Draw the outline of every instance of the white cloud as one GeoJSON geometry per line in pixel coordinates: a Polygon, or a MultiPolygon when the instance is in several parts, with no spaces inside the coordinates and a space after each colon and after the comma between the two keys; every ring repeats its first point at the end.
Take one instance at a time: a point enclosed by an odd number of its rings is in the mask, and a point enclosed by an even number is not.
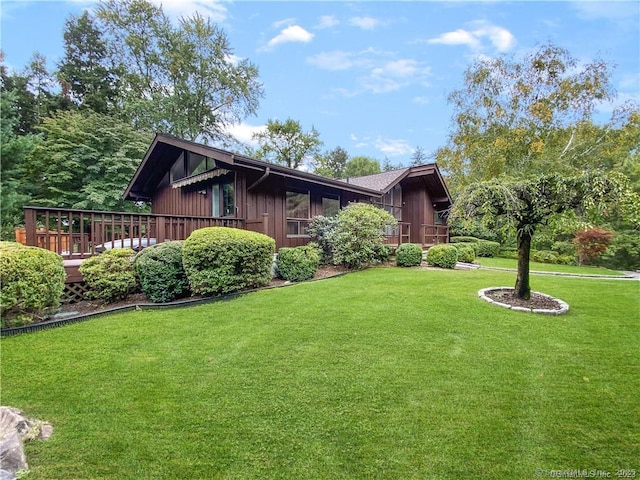
{"type": "Polygon", "coordinates": [[[406,86],[417,83],[426,83],[426,79],[430,74],[430,68],[422,66],[416,60],[410,59],[401,59],[387,62],[379,67],[373,68],[368,76],[361,79],[361,83],[365,90],[375,93],[385,93],[398,90],[406,86]]]}
{"type": "Polygon", "coordinates": [[[467,45],[474,49],[478,48],[480,44],[480,40],[470,32],[466,30],[459,29],[454,31],[445,33],[435,38],[429,39],[426,43],[434,44],[457,45],[467,45]]]}
{"type": "Polygon", "coordinates": [[[384,23],[381,20],[367,16],[363,17],[352,17],[348,22],[353,26],[355,26],[364,30],[373,30],[384,23]]]}
{"type": "Polygon", "coordinates": [[[273,22],[272,26],[277,29],[279,29],[286,26],[290,26],[295,25],[296,21],[296,19],[292,17],[293,18],[288,18],[274,22],[273,22]]]}
{"type": "Polygon", "coordinates": [[[322,29],[331,28],[336,26],[340,23],[339,21],[335,16],[331,15],[324,15],[319,18],[319,23],[314,27],[317,29],[322,29]]]}
{"type": "Polygon", "coordinates": [[[514,35],[508,29],[494,25],[485,21],[472,22],[471,26],[475,28],[469,30],[463,29],[458,29],[454,31],[444,33],[434,38],[427,40],[427,43],[432,44],[457,45],[465,45],[476,51],[485,48],[484,40],[488,40],[491,45],[500,52],[505,52],[510,50],[515,46],[516,42],[514,35]]]}
{"type": "Polygon", "coordinates": [[[307,58],[307,62],[322,69],[333,71],[344,70],[354,67],[357,64],[352,53],[339,50],[335,51],[327,52],[323,52],[307,58]]]}
{"type": "Polygon", "coordinates": [[[309,43],[313,39],[314,35],[298,25],[293,25],[284,29],[276,36],[269,41],[266,46],[261,49],[265,51],[271,50],[280,44],[296,42],[303,43],[309,43]]]}
{"type": "Polygon", "coordinates": [[[374,146],[387,156],[394,157],[400,156],[407,155],[413,151],[413,147],[406,140],[398,139],[391,139],[379,137],[374,141],[374,146]]]}
{"type": "Polygon", "coordinates": [[[242,123],[234,125],[228,126],[226,129],[226,133],[230,134],[233,137],[239,142],[243,144],[249,145],[253,147],[257,147],[258,143],[252,139],[254,133],[263,133],[266,129],[266,125],[256,126],[251,125],[246,123],[242,123]]]}
{"type": "Polygon", "coordinates": [[[638,14],[638,5],[636,1],[615,1],[611,2],[597,1],[588,1],[581,0],[569,2],[572,8],[576,10],[581,18],[592,20],[603,19],[618,20],[630,17],[636,17],[638,14]]]}
{"type": "Polygon", "coordinates": [[[426,105],[430,103],[430,99],[428,97],[424,96],[417,96],[412,99],[413,103],[415,103],[419,105],[426,105]]]}
{"type": "Polygon", "coordinates": [[[169,17],[176,18],[192,16],[193,14],[198,13],[205,17],[209,17],[214,22],[222,22],[226,20],[227,16],[227,7],[218,0],[151,0],[155,5],[160,6],[161,4],[163,10],[169,17]]]}

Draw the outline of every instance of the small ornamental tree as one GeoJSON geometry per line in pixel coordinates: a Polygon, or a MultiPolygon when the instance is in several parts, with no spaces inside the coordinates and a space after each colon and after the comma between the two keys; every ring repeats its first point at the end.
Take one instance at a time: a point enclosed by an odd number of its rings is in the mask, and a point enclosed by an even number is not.
{"type": "Polygon", "coordinates": [[[637,208],[638,197],[630,191],[627,180],[622,176],[613,174],[608,177],[600,172],[589,172],[577,177],[564,177],[557,175],[542,175],[527,179],[515,180],[495,179],[470,185],[463,190],[455,202],[452,214],[453,218],[479,218],[487,225],[495,224],[498,219],[505,219],[515,228],[517,240],[518,270],[514,294],[519,298],[529,300],[531,294],[529,271],[532,238],[538,227],[545,224],[552,216],[571,210],[586,212],[602,212],[607,205],[617,204],[632,205],[628,209],[632,215],[637,208]]]}
{"type": "Polygon", "coordinates": [[[577,247],[579,259],[581,265],[585,262],[589,262],[594,260],[603,253],[604,253],[614,238],[613,233],[601,228],[596,227],[576,232],[573,241],[577,247]]]}

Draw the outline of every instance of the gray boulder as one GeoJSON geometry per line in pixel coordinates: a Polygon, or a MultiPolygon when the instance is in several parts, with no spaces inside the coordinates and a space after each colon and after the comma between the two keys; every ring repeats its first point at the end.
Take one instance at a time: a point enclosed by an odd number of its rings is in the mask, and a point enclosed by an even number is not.
{"type": "Polygon", "coordinates": [[[20,410],[16,408],[4,406],[0,406],[0,480],[11,480],[16,478],[16,473],[20,471],[26,471],[28,468],[24,451],[24,442],[35,439],[47,439],[52,435],[53,431],[51,424],[35,419],[30,419],[20,410]]]}

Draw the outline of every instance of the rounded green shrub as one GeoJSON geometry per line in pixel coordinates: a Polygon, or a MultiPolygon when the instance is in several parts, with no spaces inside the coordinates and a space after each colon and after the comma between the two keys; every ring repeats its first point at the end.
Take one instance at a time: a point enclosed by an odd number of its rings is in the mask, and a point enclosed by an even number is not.
{"type": "Polygon", "coordinates": [[[333,263],[344,265],[352,269],[358,269],[377,261],[379,253],[378,248],[384,244],[384,230],[388,227],[394,226],[398,223],[393,216],[384,210],[373,205],[361,203],[352,203],[337,214],[337,225],[332,230],[327,240],[333,250],[333,263]]]}
{"type": "Polygon", "coordinates": [[[438,267],[451,269],[454,268],[458,259],[458,251],[455,246],[442,244],[443,245],[437,245],[430,248],[427,253],[427,261],[429,265],[438,267]]]}
{"type": "Polygon", "coordinates": [[[476,256],[475,250],[473,246],[475,244],[467,243],[457,243],[453,245],[458,250],[458,261],[467,263],[471,263],[475,260],[476,256]]]}
{"type": "Polygon", "coordinates": [[[402,267],[406,267],[419,266],[422,261],[422,256],[423,252],[421,244],[407,243],[398,246],[396,253],[396,262],[397,266],[402,267]]]}
{"type": "Polygon", "coordinates": [[[109,250],[85,260],[81,265],[79,269],[89,289],[86,294],[86,298],[102,300],[108,303],[123,299],[128,295],[136,291],[138,287],[138,281],[132,260],[136,254],[131,248],[109,250]]]}
{"type": "Polygon", "coordinates": [[[480,239],[470,236],[455,236],[450,238],[449,242],[452,243],[477,243],[481,240],[480,239]]]}
{"type": "Polygon", "coordinates": [[[316,247],[307,245],[293,248],[282,247],[278,252],[276,263],[276,275],[281,278],[286,280],[295,282],[307,280],[313,278],[317,271],[320,260],[320,250],[316,247]]]}
{"type": "Polygon", "coordinates": [[[151,246],[139,251],[134,260],[134,267],[138,276],[142,292],[153,302],[169,302],[189,294],[189,283],[183,267],[182,256],[183,241],[172,241],[151,246]]]}
{"type": "Polygon", "coordinates": [[[497,242],[485,240],[478,240],[476,254],[479,257],[494,257],[498,256],[501,247],[499,243],[497,242]]]}
{"type": "Polygon", "coordinates": [[[0,315],[2,328],[9,328],[32,323],[36,320],[40,319],[52,309],[58,307],[64,287],[65,272],[61,255],[41,248],[23,246],[17,243],[3,241],[0,245],[0,315]]]}
{"type": "Polygon", "coordinates": [[[272,277],[271,272],[275,247],[275,240],[261,233],[225,227],[207,227],[195,231],[184,241],[182,253],[184,269],[192,292],[198,295],[212,295],[229,293],[243,289],[263,286],[268,284],[272,277]]]}

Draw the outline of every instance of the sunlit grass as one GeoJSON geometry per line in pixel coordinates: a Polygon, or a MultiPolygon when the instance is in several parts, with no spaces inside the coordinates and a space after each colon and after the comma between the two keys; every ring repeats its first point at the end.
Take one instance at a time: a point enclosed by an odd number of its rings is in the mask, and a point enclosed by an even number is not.
{"type": "Polygon", "coordinates": [[[540,316],[497,308],[477,298],[477,289],[512,283],[513,274],[491,271],[434,271],[388,268],[369,270],[337,278],[249,294],[233,300],[182,309],[142,311],[104,317],[87,322],[2,340],[2,401],[55,424],[54,436],[48,441],[28,443],[30,479],[289,479],[386,478],[390,479],[533,478],[537,469],[596,468],[613,472],[621,468],[636,468],[640,452],[640,402],[640,332],[638,282],[535,276],[533,288],[566,300],[572,308],[566,316],[540,316]]]}

